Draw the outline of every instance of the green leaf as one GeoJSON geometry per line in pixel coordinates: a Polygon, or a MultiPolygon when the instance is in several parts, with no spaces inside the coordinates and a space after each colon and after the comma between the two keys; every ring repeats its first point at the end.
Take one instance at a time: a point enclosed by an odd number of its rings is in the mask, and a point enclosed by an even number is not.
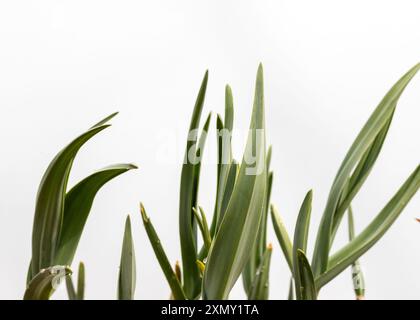
{"type": "Polygon", "coordinates": [[[217,223],[215,233],[217,232],[223,219],[226,209],[228,201],[229,202],[231,194],[232,170],[237,170],[236,163],[234,164],[235,168],[232,168],[232,149],[231,142],[233,126],[234,111],[233,104],[233,100],[231,88],[227,85],[225,92],[225,120],[224,127],[218,131],[219,140],[218,140],[220,152],[219,156],[220,164],[220,171],[218,179],[219,182],[216,199],[216,219],[217,223]]]}
{"type": "Polygon", "coordinates": [[[249,300],[268,300],[269,294],[269,276],[271,259],[272,249],[271,243],[267,248],[264,253],[259,267],[258,268],[252,287],[250,291],[250,295],[248,296],[249,300]]]}
{"type": "Polygon", "coordinates": [[[140,203],[140,209],[144,226],[149,239],[157,259],[172,291],[173,298],[176,300],[186,300],[187,298],[183,290],[179,278],[181,273],[179,272],[178,277],[172,268],[171,265],[163,248],[160,240],[150,220],[145,211],[143,204],[140,203]]]}
{"type": "Polygon", "coordinates": [[[91,208],[95,197],[100,188],[112,179],[130,170],[138,168],[132,164],[117,164],[102,169],[85,178],[70,190],[66,195],[63,221],[59,243],[55,263],[63,265],[71,265],[74,256],[91,208]]]}
{"type": "Polygon", "coordinates": [[[315,276],[318,277],[327,270],[330,247],[333,234],[334,216],[337,210],[341,196],[347,180],[351,175],[354,169],[358,163],[372,146],[379,135],[389,123],[394,111],[399,98],[410,81],[420,68],[420,64],[417,64],[404,75],[391,89],[382,100],[378,106],[374,111],[354,141],[340,167],[331,188],[326,207],[319,227],[318,234],[313,257],[313,267],[315,276]]]}
{"type": "MultiPolygon", "coordinates": [[[[305,254],[302,250],[298,249],[297,252],[297,258],[298,274],[300,286],[299,290],[296,288],[296,295],[298,300],[317,300],[317,292],[311,267],[307,259],[305,254]]],[[[296,276],[295,279],[296,282],[296,276]]]]}
{"type": "Polygon", "coordinates": [[[79,300],[84,300],[85,286],[85,267],[83,262],[80,262],[78,272],[78,279],[77,298],[79,300]]]}
{"type": "Polygon", "coordinates": [[[85,282],[85,268],[83,262],[80,262],[78,272],[78,279],[77,292],[75,289],[72,279],[71,275],[67,276],[66,279],[66,285],[67,291],[69,298],[69,300],[84,300],[85,282]]]}
{"type": "Polygon", "coordinates": [[[274,230],[285,258],[290,270],[293,275],[293,246],[285,226],[283,221],[277,210],[273,204],[270,207],[272,221],[274,230]]]}
{"type": "Polygon", "coordinates": [[[66,286],[67,292],[69,299],[70,300],[77,300],[77,293],[74,287],[74,285],[71,276],[68,276],[65,278],[66,282],[66,286]]]}
{"type": "Polygon", "coordinates": [[[195,161],[197,136],[196,132],[198,128],[203,106],[208,78],[208,72],[206,72],[200,88],[191,119],[184,161],[181,174],[180,200],[179,219],[179,227],[183,268],[184,286],[185,292],[189,298],[194,298],[199,294],[201,282],[199,272],[196,265],[197,255],[197,230],[192,208],[197,206],[197,191],[198,191],[196,170],[197,166],[191,162],[191,151],[195,161]]]}
{"type": "Polygon", "coordinates": [[[338,275],[372,247],[386,232],[396,220],[409,201],[419,189],[420,185],[420,166],[418,166],[398,191],[375,218],[361,233],[329,259],[328,270],[316,278],[318,288],[322,287],[338,275]]]}
{"type": "Polygon", "coordinates": [[[305,253],[307,246],[308,234],[309,230],[310,220],[312,205],[312,199],[313,195],[311,189],[306,195],[302,204],[300,210],[296,224],[294,235],[293,252],[293,273],[295,281],[296,293],[297,300],[301,300],[304,298],[300,288],[304,286],[301,282],[301,279],[306,276],[299,274],[302,267],[298,261],[299,257],[299,250],[305,253]]]}
{"type": "MultiPolygon", "coordinates": [[[[218,113],[217,115],[216,128],[217,136],[216,134],[217,142],[217,148],[218,152],[217,156],[217,172],[216,195],[215,204],[212,221],[210,229],[211,236],[213,238],[216,232],[218,225],[218,211],[220,203],[222,200],[222,193],[220,192],[221,184],[220,178],[222,163],[223,145],[224,147],[223,141],[223,137],[219,134],[224,128],[223,121],[218,113]]],[[[202,258],[202,255],[199,256],[202,258]]]]}
{"type": "Polygon", "coordinates": [[[288,299],[289,300],[294,300],[296,299],[295,294],[295,286],[294,282],[293,277],[291,277],[289,286],[288,299]]]}
{"type": "MultiPolygon", "coordinates": [[[[358,300],[363,300],[365,295],[365,284],[363,272],[362,272],[359,260],[356,260],[352,265],[352,277],[353,285],[357,301],[358,300]]],[[[354,220],[352,207],[351,204],[348,208],[348,224],[349,240],[352,241],[355,237],[355,233],[354,220]]]]}
{"type": "Polygon", "coordinates": [[[125,228],[122,249],[120,266],[118,284],[118,300],[133,300],[135,291],[136,283],[136,265],[134,247],[132,236],[130,216],[127,216],[125,226],[125,228]]]}
{"type": "Polygon", "coordinates": [[[195,217],[197,221],[203,238],[204,246],[207,252],[207,253],[203,254],[206,256],[211,245],[212,240],[211,237],[207,221],[206,216],[202,207],[199,207],[199,211],[195,208],[193,208],[193,210],[195,217]]]}
{"type": "Polygon", "coordinates": [[[233,158],[231,162],[228,166],[229,167],[227,179],[225,184],[223,193],[221,195],[222,198],[221,203],[220,214],[220,218],[223,218],[231,198],[234,187],[239,169],[239,165],[233,158]]]}
{"type": "Polygon", "coordinates": [[[348,208],[351,202],[367,178],[377,159],[381,150],[393,117],[391,116],[390,118],[373,142],[371,147],[365,152],[354,171],[352,175],[348,180],[348,183],[346,183],[341,195],[339,205],[334,216],[332,235],[331,238],[331,243],[333,242],[334,238],[345,212],[348,208]]]}
{"type": "Polygon", "coordinates": [[[32,245],[31,276],[35,275],[42,269],[54,265],[63,219],[65,196],[68,178],[74,158],[82,145],[95,135],[110,125],[102,125],[91,129],[74,140],[56,156],[49,166],[43,177],[38,190],[32,236],[32,245]]]}
{"type": "Polygon", "coordinates": [[[266,160],[266,167],[268,175],[267,184],[266,200],[264,207],[264,213],[261,221],[259,227],[257,240],[254,244],[250,257],[242,273],[242,277],[244,288],[248,296],[249,296],[253,283],[255,279],[256,273],[262,261],[267,245],[266,235],[267,233],[267,222],[269,206],[273,176],[273,172],[269,172],[268,173],[271,159],[271,146],[270,146],[267,153],[266,160]]]}
{"type": "Polygon", "coordinates": [[[111,114],[100,121],[91,127],[92,128],[99,127],[107,123],[117,115],[118,115],[119,112],[115,112],[111,114]]]}
{"type": "Polygon", "coordinates": [[[203,279],[203,298],[212,300],[227,298],[231,289],[237,280],[250,256],[251,250],[258,236],[258,227],[262,217],[266,198],[267,187],[266,154],[263,87],[263,75],[262,66],[260,65],[257,76],[255,97],[249,136],[241,166],[230,201],[223,219],[211,247],[203,279]],[[255,155],[255,162],[251,164],[249,160],[250,155],[255,155]]]}
{"type": "Polygon", "coordinates": [[[200,276],[203,276],[205,268],[205,264],[202,261],[198,260],[196,261],[197,265],[197,266],[200,272],[200,276]]]}
{"type": "Polygon", "coordinates": [[[59,284],[62,279],[71,274],[71,270],[69,267],[61,266],[54,266],[42,270],[32,279],[28,285],[24,295],[24,300],[48,300],[59,284]]]}
{"type": "Polygon", "coordinates": [[[230,132],[232,132],[233,128],[234,116],[233,97],[231,87],[228,85],[226,85],[225,90],[225,111],[224,128],[228,130],[230,132]]]}

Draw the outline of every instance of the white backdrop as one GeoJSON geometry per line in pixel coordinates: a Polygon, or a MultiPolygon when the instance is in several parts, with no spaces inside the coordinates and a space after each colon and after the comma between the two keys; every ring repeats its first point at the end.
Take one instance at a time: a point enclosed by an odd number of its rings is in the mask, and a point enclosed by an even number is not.
{"type": "MultiPolygon", "coordinates": [[[[173,132],[182,150],[195,97],[205,68],[211,70],[205,111],[223,112],[225,82],[232,85],[236,107],[235,127],[240,130],[248,127],[252,103],[255,75],[259,61],[264,63],[268,138],[273,147],[273,166],[275,177],[272,201],[278,206],[291,232],[300,204],[307,190],[314,188],[313,220],[310,240],[312,244],[332,180],[348,148],[373,109],[393,83],[410,67],[420,61],[420,6],[418,1],[355,0],[351,1],[287,1],[2,1],[0,5],[0,103],[2,123],[0,127],[1,150],[0,171],[0,298],[22,298],[31,249],[30,245],[35,198],[40,178],[53,156],[74,137],[107,114],[117,110],[121,112],[110,129],[88,142],[76,159],[70,185],[92,171],[115,162],[136,162],[141,169],[121,176],[104,187],[97,196],[74,262],[85,261],[87,276],[87,298],[115,299],[124,221],[127,213],[132,214],[138,268],[137,299],[168,298],[169,290],[143,230],[137,204],[143,200],[172,262],[180,258],[178,239],[178,210],[180,161],[157,161],[163,133],[173,132]]],[[[382,153],[371,175],[354,204],[356,224],[359,230],[373,218],[416,166],[419,160],[420,76],[408,87],[401,100],[382,153]]],[[[420,198],[417,194],[385,237],[361,259],[367,286],[367,298],[420,298],[420,224],[413,219],[420,214],[420,198]]],[[[270,225],[269,237],[274,246],[271,274],[271,298],[280,300],[287,296],[289,273],[270,225]]],[[[208,213],[212,212],[215,191],[214,164],[204,164],[199,201],[208,213]]],[[[322,291],[321,298],[340,299],[353,298],[350,271],[346,271],[322,291]]],[[[234,137],[235,158],[240,158],[244,144],[244,137],[234,137]]],[[[244,298],[240,282],[231,293],[231,298],[244,298]]],[[[347,239],[344,229],[337,242],[342,245],[347,239]]],[[[56,298],[66,298],[64,287],[57,293],[56,298]]],[[[209,149],[215,139],[213,121],[209,149]]]]}

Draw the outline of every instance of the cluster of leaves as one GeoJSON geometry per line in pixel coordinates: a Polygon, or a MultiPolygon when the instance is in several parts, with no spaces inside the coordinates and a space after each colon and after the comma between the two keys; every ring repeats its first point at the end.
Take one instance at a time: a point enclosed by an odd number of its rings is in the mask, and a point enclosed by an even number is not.
{"type": "MultiPolygon", "coordinates": [[[[228,299],[230,291],[241,275],[245,292],[249,299],[269,299],[269,277],[272,247],[267,241],[268,215],[270,210],[274,229],[291,274],[289,299],[308,300],[317,299],[320,289],[351,265],[356,297],[361,300],[364,296],[364,280],[358,259],[384,235],[420,187],[420,165],[416,168],[406,181],[370,224],[359,234],[355,233],[351,204],[375,164],[389,129],[399,98],[407,85],[420,68],[419,64],[411,69],[392,87],[369,118],[350,148],[333,182],[322,219],[319,225],[311,262],[308,257],[308,240],[313,194],[311,190],[306,194],[298,214],[292,241],[275,206],[269,205],[274,173],[270,171],[271,149],[266,146],[263,76],[262,65],[258,68],[253,109],[247,141],[241,163],[233,158],[231,139],[234,119],[233,95],[230,86],[225,87],[225,116],[217,115],[216,125],[218,150],[217,187],[212,220],[210,224],[198,198],[201,162],[211,118],[209,113],[199,136],[199,125],[205,98],[208,76],[206,72],[200,88],[192,114],[181,175],[179,217],[179,230],[182,264],[171,265],[156,231],[142,203],[140,209],[144,226],[152,247],[170,288],[172,299],[228,299]],[[330,254],[336,234],[346,212],[348,216],[349,242],[336,253],[330,254]],[[254,161],[249,161],[249,155],[253,155],[254,161]]],[[[111,115],[77,138],[58,154],[45,173],[38,191],[32,242],[32,256],[25,299],[48,299],[53,292],[58,278],[65,277],[70,300],[84,299],[85,265],[80,265],[76,290],[69,275],[73,258],[96,193],[109,180],[135,167],[131,164],[115,165],[99,171],[86,178],[67,192],[67,182],[73,161],[80,147],[89,139],[107,127],[107,122],[115,115],[111,115]]],[[[136,285],[136,265],[130,218],[127,216],[122,249],[118,286],[118,299],[133,299],[136,285]]]]}

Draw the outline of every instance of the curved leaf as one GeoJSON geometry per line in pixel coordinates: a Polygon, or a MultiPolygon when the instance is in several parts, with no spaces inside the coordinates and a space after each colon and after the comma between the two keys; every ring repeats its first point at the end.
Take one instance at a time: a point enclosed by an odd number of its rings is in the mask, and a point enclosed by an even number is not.
{"type": "Polygon", "coordinates": [[[203,256],[206,256],[211,245],[212,240],[211,237],[207,221],[206,216],[202,207],[199,207],[199,211],[195,208],[193,208],[194,215],[196,219],[201,232],[204,244],[204,247],[206,251],[203,256]]]}
{"type": "MultiPolygon", "coordinates": [[[[296,287],[296,296],[298,300],[317,300],[317,292],[311,267],[307,259],[305,254],[302,250],[298,249],[297,252],[297,265],[300,287],[296,287]]],[[[294,280],[296,281],[297,276],[294,280]]]]}
{"type": "Polygon", "coordinates": [[[62,279],[71,274],[71,270],[69,267],[61,266],[54,266],[42,270],[31,280],[25,292],[24,296],[24,300],[48,300],[57,287],[60,283],[62,279]]]}
{"type": "Polygon", "coordinates": [[[420,64],[417,64],[406,73],[389,91],[372,114],[360,132],[350,148],[338,171],[332,186],[324,213],[319,227],[318,234],[313,257],[313,266],[315,276],[319,276],[327,270],[329,253],[331,245],[331,240],[333,233],[334,216],[337,210],[342,193],[348,178],[357,164],[366,153],[372,146],[380,133],[389,123],[394,111],[399,98],[410,81],[420,68],[420,64]]]}
{"type": "Polygon", "coordinates": [[[40,269],[54,265],[60,235],[64,209],[64,202],[67,183],[73,160],[81,146],[92,137],[110,125],[102,125],[93,128],[83,134],[74,140],[56,156],[49,166],[43,177],[39,187],[36,203],[35,213],[32,236],[32,258],[31,265],[32,267],[31,274],[34,275],[38,273],[40,269]]]}
{"type": "Polygon", "coordinates": [[[335,235],[346,210],[347,210],[351,202],[369,175],[380,153],[393,117],[392,114],[390,118],[373,142],[371,147],[365,152],[351,176],[343,189],[340,199],[339,205],[334,215],[334,219],[332,229],[331,243],[334,241],[335,235]]]}
{"type": "Polygon", "coordinates": [[[326,284],[348,267],[375,244],[386,232],[396,220],[409,201],[419,189],[420,185],[420,166],[418,166],[393,197],[369,225],[355,238],[330,258],[327,271],[316,278],[318,289],[326,284]]]}
{"type": "Polygon", "coordinates": [[[138,168],[132,164],[116,164],[102,169],[92,174],[81,181],[68,192],[65,199],[65,204],[63,220],[61,231],[60,240],[55,261],[58,264],[67,265],[71,265],[74,256],[93,203],[95,197],[100,188],[112,179],[130,170],[138,168]]]}

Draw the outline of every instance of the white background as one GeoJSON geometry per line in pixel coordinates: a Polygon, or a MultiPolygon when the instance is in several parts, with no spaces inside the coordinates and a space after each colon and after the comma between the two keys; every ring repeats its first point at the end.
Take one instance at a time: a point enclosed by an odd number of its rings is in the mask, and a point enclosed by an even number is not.
{"type": "MultiPolygon", "coordinates": [[[[272,201],[277,205],[291,233],[302,200],[307,190],[314,188],[314,207],[310,240],[312,244],[332,180],[349,146],[374,108],[393,83],[409,68],[420,60],[420,6],[418,1],[276,1],[2,1],[0,5],[0,108],[1,112],[0,209],[0,298],[19,299],[23,296],[27,268],[31,252],[31,236],[35,197],[42,174],[55,154],[73,138],[106,115],[117,110],[121,112],[111,127],[87,143],[76,159],[70,185],[94,170],[115,162],[135,162],[141,167],[138,171],[125,174],[106,185],[97,196],[74,262],[85,261],[87,276],[87,298],[115,299],[124,221],[129,212],[132,216],[138,268],[137,299],[169,298],[169,290],[143,230],[138,210],[138,201],[144,202],[171,260],[179,259],[178,220],[179,181],[181,164],[177,159],[158,159],[163,136],[172,133],[182,153],[194,100],[205,69],[211,70],[204,112],[224,112],[224,84],[232,84],[235,102],[235,128],[244,130],[248,126],[252,104],[255,75],[259,61],[264,64],[268,139],[273,146],[273,166],[275,177],[272,201]]],[[[354,203],[355,217],[358,230],[369,223],[417,165],[419,160],[420,77],[416,77],[403,95],[382,153],[371,175],[354,203]]],[[[417,194],[388,233],[362,260],[367,286],[367,299],[420,298],[420,224],[413,219],[420,214],[420,198],[417,194]]],[[[269,237],[274,246],[271,274],[271,299],[283,299],[287,295],[289,273],[270,224],[269,237]]],[[[199,202],[208,213],[212,212],[215,189],[215,171],[211,157],[204,166],[199,202]]],[[[353,299],[350,271],[346,271],[322,291],[320,298],[353,299]]],[[[244,144],[244,136],[234,138],[235,157],[240,159],[244,144]]],[[[244,298],[240,281],[231,294],[231,298],[244,298]]],[[[343,245],[347,239],[344,227],[336,245],[343,245]]],[[[213,121],[208,155],[215,141],[213,121]]],[[[55,298],[67,298],[63,287],[55,298]]]]}

